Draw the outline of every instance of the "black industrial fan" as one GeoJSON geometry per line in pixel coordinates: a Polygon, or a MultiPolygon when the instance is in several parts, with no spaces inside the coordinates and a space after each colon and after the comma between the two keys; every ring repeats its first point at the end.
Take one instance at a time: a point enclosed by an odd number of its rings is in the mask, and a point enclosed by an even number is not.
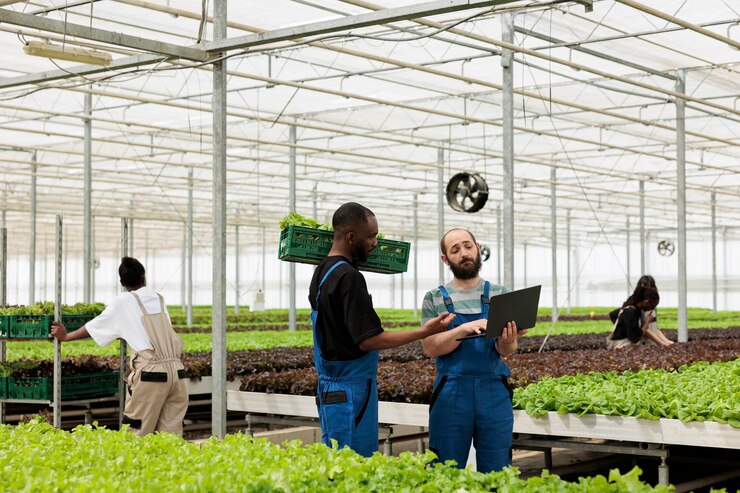
{"type": "Polygon", "coordinates": [[[671,240],[663,240],[658,243],[657,249],[658,253],[662,256],[671,256],[675,250],[675,246],[671,240]]]}
{"type": "Polygon", "coordinates": [[[453,176],[448,183],[446,193],[448,204],[456,211],[471,213],[476,212],[483,208],[488,198],[488,188],[486,182],[480,175],[472,173],[462,172],[453,176]]]}
{"type": "Polygon", "coordinates": [[[491,251],[489,247],[485,245],[481,245],[480,249],[481,257],[483,261],[487,261],[489,259],[491,255],[491,251]]]}

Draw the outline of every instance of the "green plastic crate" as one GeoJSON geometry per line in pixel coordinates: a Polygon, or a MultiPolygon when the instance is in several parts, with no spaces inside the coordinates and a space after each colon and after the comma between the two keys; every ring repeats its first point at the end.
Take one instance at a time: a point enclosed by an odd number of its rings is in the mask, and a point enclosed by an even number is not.
{"type": "MultiPolygon", "coordinates": [[[[109,372],[62,377],[61,393],[63,400],[68,400],[112,396],[118,392],[119,377],[120,373],[117,371],[109,372]]],[[[7,377],[7,395],[9,399],[46,400],[53,400],[53,377],[7,377]]]]}
{"type": "Polygon", "coordinates": [[[68,332],[74,331],[84,326],[88,322],[94,318],[95,318],[95,315],[62,315],[62,322],[65,326],[68,332]]]}
{"type": "Polygon", "coordinates": [[[0,377],[0,399],[4,399],[8,398],[8,377],[0,377]]]}
{"type": "Polygon", "coordinates": [[[9,337],[10,315],[0,315],[0,339],[4,339],[9,337]]]}
{"type": "MultiPolygon", "coordinates": [[[[289,226],[281,231],[278,258],[285,261],[313,264],[318,264],[330,251],[333,241],[333,232],[297,226],[289,226]]],[[[357,265],[361,270],[388,274],[406,272],[410,253],[410,243],[379,238],[377,247],[370,254],[367,263],[357,265]]]]}
{"type": "MultiPolygon", "coordinates": [[[[14,338],[49,338],[51,325],[54,319],[53,315],[10,315],[8,324],[7,337],[14,338]]],[[[80,328],[95,317],[93,315],[62,315],[62,321],[69,333],[80,328]]]]}
{"type": "Polygon", "coordinates": [[[50,327],[54,317],[51,315],[10,315],[9,338],[48,338],[50,334],[50,327]]]}

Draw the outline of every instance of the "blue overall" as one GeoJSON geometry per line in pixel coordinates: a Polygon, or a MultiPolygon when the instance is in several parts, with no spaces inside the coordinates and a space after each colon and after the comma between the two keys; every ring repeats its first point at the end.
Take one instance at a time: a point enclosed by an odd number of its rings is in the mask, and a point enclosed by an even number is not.
{"type": "MultiPolygon", "coordinates": [[[[334,361],[326,360],[322,357],[323,335],[319,313],[312,309],[311,317],[313,325],[314,347],[314,360],[318,375],[318,386],[316,399],[322,432],[322,442],[331,447],[331,439],[337,440],[339,449],[346,445],[361,455],[368,457],[378,450],[378,404],[377,383],[378,351],[371,351],[358,359],[346,361],[334,361]]],[[[341,261],[333,265],[322,278],[318,286],[315,306],[318,308],[322,285],[337,266],[348,263],[341,261]]]]}
{"type": "MultiPolygon", "coordinates": [[[[461,340],[460,345],[453,351],[436,359],[437,376],[430,406],[430,420],[429,429],[430,449],[436,453],[440,461],[455,460],[459,469],[466,466],[472,440],[476,453],[477,471],[484,472],[499,470],[511,463],[511,452],[513,429],[513,415],[511,393],[507,378],[510,374],[508,367],[500,358],[493,341],[484,337],[461,340]]],[[[491,300],[489,296],[490,283],[486,280],[481,302],[481,312],[476,314],[457,314],[448,330],[465,323],[487,317],[491,300]]],[[[456,313],[451,299],[443,285],[440,290],[449,313],[456,313]]]]}

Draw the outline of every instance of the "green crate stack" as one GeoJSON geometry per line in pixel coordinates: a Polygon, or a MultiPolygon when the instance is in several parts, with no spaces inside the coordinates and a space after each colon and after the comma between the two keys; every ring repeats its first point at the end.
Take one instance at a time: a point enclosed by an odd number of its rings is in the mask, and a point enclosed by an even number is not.
{"type": "Polygon", "coordinates": [[[281,260],[312,264],[316,265],[327,255],[331,248],[333,241],[333,232],[297,226],[289,226],[281,232],[278,258],[281,260]]]}
{"type": "Polygon", "coordinates": [[[54,318],[52,315],[10,315],[9,338],[49,338],[51,323],[54,318]]]}
{"type": "Polygon", "coordinates": [[[8,398],[8,377],[4,377],[0,376],[0,399],[4,399],[8,398]]]}
{"type": "Polygon", "coordinates": [[[406,242],[384,239],[379,239],[377,247],[370,253],[366,264],[359,263],[357,267],[361,270],[380,273],[397,273],[406,272],[410,253],[410,243],[406,242]]]}
{"type": "MultiPolygon", "coordinates": [[[[9,335],[3,336],[2,323],[0,320],[0,337],[21,338],[40,338],[44,339],[49,338],[50,334],[51,323],[55,318],[51,315],[9,315],[7,323],[8,329],[4,332],[9,335]]],[[[61,319],[69,332],[79,329],[95,317],[93,315],[63,315],[61,319]]]]}
{"type": "MultiPolygon", "coordinates": [[[[63,400],[78,399],[112,396],[118,392],[119,371],[109,372],[62,377],[61,391],[63,400]]],[[[53,400],[53,377],[8,377],[7,394],[9,399],[32,400],[53,400]]]]}
{"type": "MultiPolygon", "coordinates": [[[[281,231],[278,258],[281,260],[312,264],[318,264],[330,251],[333,240],[333,232],[297,226],[289,226],[281,231]]],[[[406,272],[410,253],[410,243],[379,238],[377,247],[371,252],[366,263],[357,265],[361,270],[380,273],[397,273],[406,272]]]]}

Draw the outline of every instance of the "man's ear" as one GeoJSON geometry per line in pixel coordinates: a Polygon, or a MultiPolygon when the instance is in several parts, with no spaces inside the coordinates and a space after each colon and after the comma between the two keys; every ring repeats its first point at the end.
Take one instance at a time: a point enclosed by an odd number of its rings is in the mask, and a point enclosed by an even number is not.
{"type": "Polygon", "coordinates": [[[353,244],[356,238],[354,232],[350,231],[345,234],[345,242],[350,245],[353,244]]]}
{"type": "Polygon", "coordinates": [[[441,255],[440,257],[444,264],[449,265],[449,262],[446,256],[447,255],[441,255]]]}

